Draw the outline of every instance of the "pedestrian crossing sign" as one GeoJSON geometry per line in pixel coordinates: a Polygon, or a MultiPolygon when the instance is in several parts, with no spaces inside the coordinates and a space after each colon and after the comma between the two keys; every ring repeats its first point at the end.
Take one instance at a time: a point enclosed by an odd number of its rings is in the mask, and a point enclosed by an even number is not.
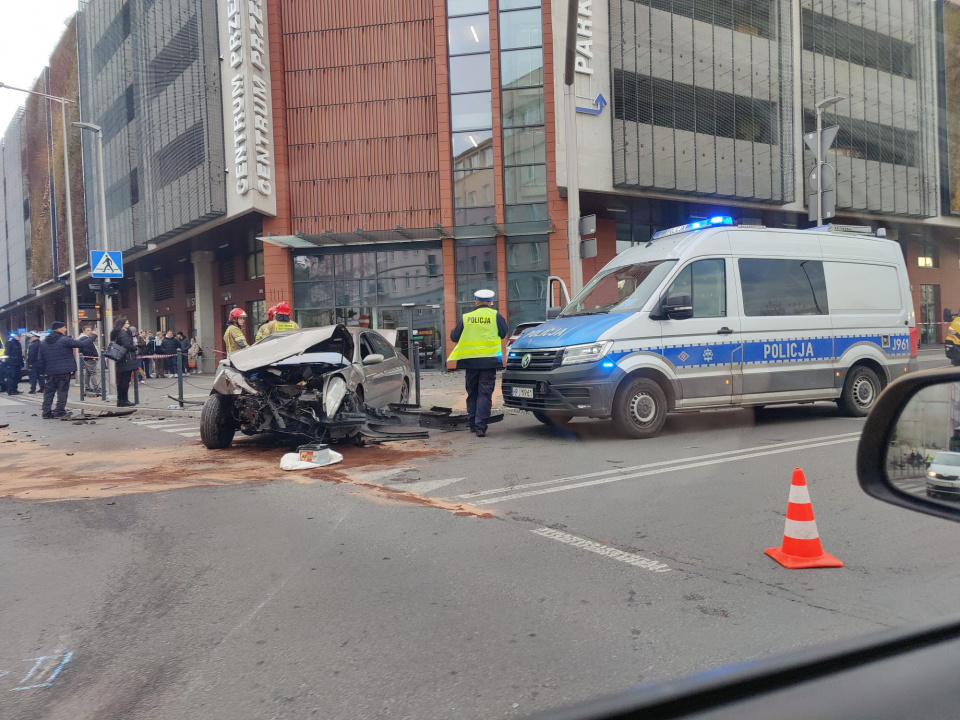
{"type": "Polygon", "coordinates": [[[123,278],[122,255],[121,251],[90,251],[90,257],[91,277],[98,278],[123,278]]]}

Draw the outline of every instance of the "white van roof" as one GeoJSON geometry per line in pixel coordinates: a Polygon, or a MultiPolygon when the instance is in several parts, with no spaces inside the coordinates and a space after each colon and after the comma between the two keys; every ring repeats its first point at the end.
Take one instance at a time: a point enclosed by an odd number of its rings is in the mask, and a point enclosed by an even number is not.
{"type": "Polygon", "coordinates": [[[634,264],[672,259],[681,260],[700,256],[740,254],[761,254],[765,256],[812,256],[829,260],[850,260],[899,264],[903,262],[901,249],[897,242],[869,235],[821,230],[811,230],[726,226],[692,231],[660,238],[628,249],[615,256],[603,270],[634,264]]]}

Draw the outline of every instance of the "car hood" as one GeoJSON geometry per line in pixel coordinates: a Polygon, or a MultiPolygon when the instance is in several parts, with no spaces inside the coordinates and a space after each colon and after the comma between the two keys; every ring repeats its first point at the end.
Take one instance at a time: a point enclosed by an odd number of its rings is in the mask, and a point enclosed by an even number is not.
{"type": "Polygon", "coordinates": [[[353,356],[353,340],[344,325],[335,325],[316,328],[298,329],[274,333],[251,347],[234,352],[229,359],[230,364],[238,370],[245,372],[277,363],[301,355],[314,346],[336,336],[343,339],[347,351],[345,355],[349,358],[353,356]]]}
{"type": "Polygon", "coordinates": [[[631,316],[633,313],[606,313],[602,314],[565,317],[549,320],[534,328],[524,331],[510,348],[513,350],[565,347],[578,344],[594,342],[600,339],[603,333],[631,316]]]}

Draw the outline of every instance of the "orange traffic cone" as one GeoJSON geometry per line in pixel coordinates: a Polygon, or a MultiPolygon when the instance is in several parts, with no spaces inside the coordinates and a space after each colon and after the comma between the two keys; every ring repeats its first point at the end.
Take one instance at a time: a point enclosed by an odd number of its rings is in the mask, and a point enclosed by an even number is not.
{"type": "Polygon", "coordinates": [[[765,549],[765,553],[785,567],[791,569],[823,567],[843,567],[843,562],[823,551],[821,544],[803,471],[796,467],[793,472],[785,525],[782,547],[765,549]]]}

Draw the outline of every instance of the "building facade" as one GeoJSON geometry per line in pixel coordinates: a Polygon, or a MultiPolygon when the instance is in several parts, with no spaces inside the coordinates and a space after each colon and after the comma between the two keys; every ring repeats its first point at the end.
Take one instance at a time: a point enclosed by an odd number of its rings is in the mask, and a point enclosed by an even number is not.
{"type": "MultiPolygon", "coordinates": [[[[83,118],[104,127],[108,246],[123,249],[129,270],[118,305],[145,326],[197,330],[204,345],[217,345],[228,310],[239,305],[256,319],[280,299],[289,300],[303,326],[341,322],[396,329],[405,353],[418,341],[427,367],[443,368],[451,347],[446,337],[479,288],[490,287],[511,325],[545,317],[547,306],[561,301],[550,278],[569,280],[563,70],[569,2],[563,0],[357,0],[353,2],[88,0],[78,18],[79,87],[83,118]]],[[[840,130],[828,155],[837,222],[881,227],[904,248],[923,342],[942,342],[945,311],[960,312],[960,114],[960,7],[949,0],[577,0],[575,71],[578,174],[581,214],[597,216],[597,257],[581,261],[587,280],[615,254],[662,229],[718,214],[769,227],[807,227],[814,156],[803,144],[821,100],[844,95],[823,117],[840,130]]],[[[19,131],[14,123],[4,150],[9,284],[0,322],[7,322],[10,305],[37,288],[15,268],[33,217],[13,217],[18,156],[7,151],[19,131]]],[[[83,136],[86,217],[90,248],[105,247],[98,218],[97,168],[92,135],[83,136]]]]}

